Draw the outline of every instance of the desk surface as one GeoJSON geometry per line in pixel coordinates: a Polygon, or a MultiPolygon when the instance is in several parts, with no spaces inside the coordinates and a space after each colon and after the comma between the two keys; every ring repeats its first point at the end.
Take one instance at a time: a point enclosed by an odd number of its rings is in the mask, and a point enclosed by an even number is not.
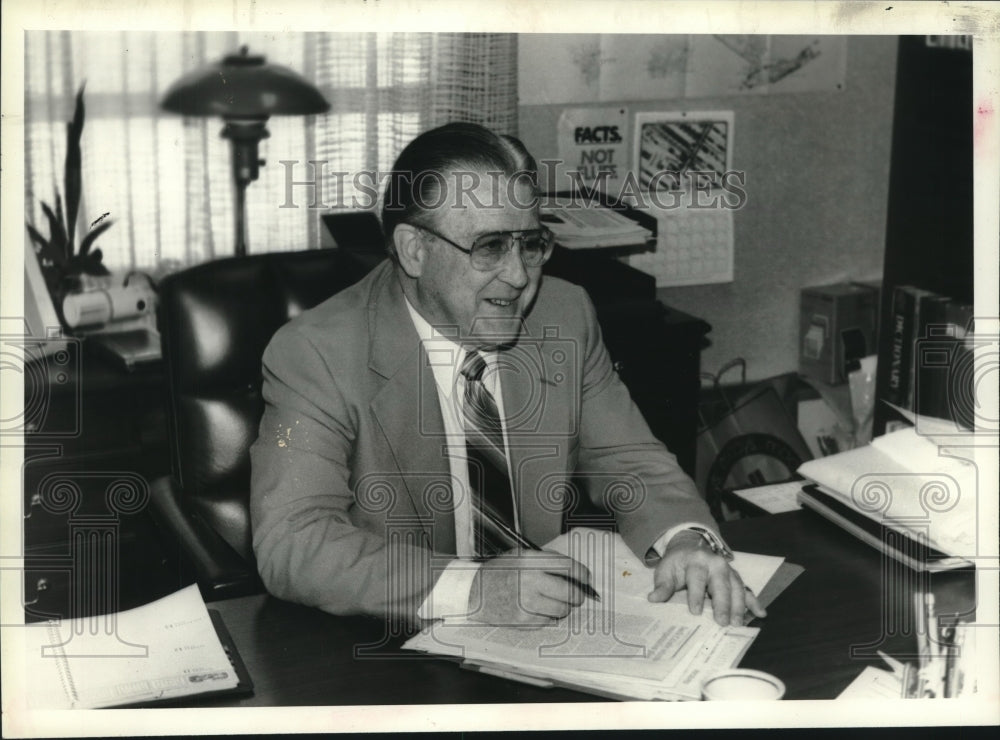
{"type": "MultiPolygon", "coordinates": [[[[769,617],[756,623],[762,630],[740,665],[774,673],[786,683],[788,699],[833,699],[868,665],[879,665],[875,649],[904,657],[916,649],[908,610],[910,590],[920,575],[884,562],[881,554],[807,510],[726,523],[722,530],[734,549],[784,557],[806,569],[769,608],[769,617]]],[[[593,696],[565,689],[543,689],[462,670],[456,663],[395,650],[402,642],[382,621],[368,618],[342,618],[261,595],[210,604],[221,613],[256,685],[253,697],[199,702],[198,706],[259,706],[596,701],[593,696]],[[366,645],[377,646],[369,657],[355,658],[355,648],[366,645]]],[[[932,584],[941,610],[961,612],[972,608],[972,573],[934,574],[932,584]]]]}

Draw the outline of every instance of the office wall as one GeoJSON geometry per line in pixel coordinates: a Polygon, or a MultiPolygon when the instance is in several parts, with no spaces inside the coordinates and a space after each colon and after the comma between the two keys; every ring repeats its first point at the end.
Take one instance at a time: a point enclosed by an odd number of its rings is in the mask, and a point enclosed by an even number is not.
{"type": "MultiPolygon", "coordinates": [[[[744,356],[752,380],[797,369],[798,345],[798,294],[801,287],[840,280],[879,277],[884,249],[897,41],[895,37],[852,37],[848,39],[846,84],[844,91],[636,102],[627,103],[631,112],[697,109],[735,111],[733,168],[746,171],[748,202],[734,217],[735,247],[734,282],[717,285],[659,289],[659,298],[666,303],[712,323],[711,346],[703,352],[702,368],[713,372],[732,357],[744,356]]],[[[537,158],[558,157],[556,125],[563,106],[521,106],[519,120],[521,138],[537,158]]]]}

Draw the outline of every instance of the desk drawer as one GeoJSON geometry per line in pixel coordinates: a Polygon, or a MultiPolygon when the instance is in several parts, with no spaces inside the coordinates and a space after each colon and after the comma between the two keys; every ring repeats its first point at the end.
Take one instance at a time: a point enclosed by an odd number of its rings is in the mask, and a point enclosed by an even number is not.
{"type": "Polygon", "coordinates": [[[23,586],[23,603],[26,623],[55,618],[64,618],[70,615],[70,590],[71,568],[67,558],[65,565],[58,565],[45,559],[26,557],[23,586]]]}
{"type": "Polygon", "coordinates": [[[25,452],[26,460],[22,469],[25,548],[68,543],[70,517],[113,517],[134,514],[148,506],[150,481],[168,472],[169,464],[165,445],[135,446],[127,452],[109,451],[83,456],[65,456],[58,446],[30,447],[25,452]]]}

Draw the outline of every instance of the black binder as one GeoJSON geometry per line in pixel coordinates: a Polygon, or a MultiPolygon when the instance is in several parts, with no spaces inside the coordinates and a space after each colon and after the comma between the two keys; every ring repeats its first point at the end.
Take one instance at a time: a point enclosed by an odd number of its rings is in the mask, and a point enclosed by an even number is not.
{"type": "Polygon", "coordinates": [[[233,688],[210,691],[205,693],[139,703],[115,708],[164,708],[185,706],[208,699],[223,697],[229,698],[252,695],[254,686],[251,677],[219,612],[209,608],[208,613],[221,644],[237,676],[239,683],[233,688]]]}
{"type": "Polygon", "coordinates": [[[805,485],[797,497],[803,506],[812,510],[836,524],[859,539],[912,569],[922,572],[935,572],[973,567],[972,563],[960,557],[951,556],[911,537],[854,509],[825,492],[816,484],[805,485]]]}

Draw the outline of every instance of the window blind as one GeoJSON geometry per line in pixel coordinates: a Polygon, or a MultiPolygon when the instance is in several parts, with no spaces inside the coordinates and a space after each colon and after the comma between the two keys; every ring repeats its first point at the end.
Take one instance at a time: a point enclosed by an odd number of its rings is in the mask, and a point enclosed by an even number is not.
{"type": "Polygon", "coordinates": [[[98,241],[108,268],[165,271],[233,254],[233,200],[228,142],[220,137],[222,119],[177,117],[159,110],[159,100],[171,84],[182,75],[247,45],[270,61],[297,70],[317,85],[333,106],[327,115],[272,117],[267,125],[271,137],[262,142],[260,179],[246,190],[249,253],[301,249],[319,246],[319,209],[309,207],[317,201],[310,186],[294,185],[289,199],[286,180],[311,181],[317,174],[308,162],[322,162],[323,193],[317,204],[326,207],[365,205],[369,199],[359,187],[385,174],[402,147],[423,130],[454,120],[476,121],[503,133],[517,133],[516,36],[497,34],[365,33],[202,33],[36,31],[26,33],[25,96],[26,218],[47,233],[39,200],[53,204],[57,188],[61,195],[66,123],[71,117],[76,88],[86,80],[86,120],[82,143],[83,193],[77,227],[79,237],[103,214],[116,222],[98,241]]]}

